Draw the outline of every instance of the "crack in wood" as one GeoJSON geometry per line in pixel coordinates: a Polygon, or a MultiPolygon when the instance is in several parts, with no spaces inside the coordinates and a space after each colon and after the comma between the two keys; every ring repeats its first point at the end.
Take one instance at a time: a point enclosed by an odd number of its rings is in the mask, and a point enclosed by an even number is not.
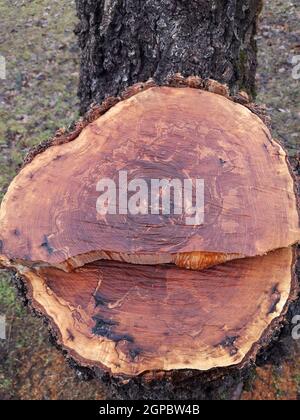
{"type": "Polygon", "coordinates": [[[66,338],[70,341],[74,341],[75,339],[74,335],[72,333],[68,328],[67,330],[68,338],[66,338]]]}
{"type": "Polygon", "coordinates": [[[97,315],[93,317],[93,319],[95,321],[95,325],[92,330],[93,334],[107,338],[115,342],[123,341],[127,341],[128,342],[133,343],[134,341],[133,337],[127,334],[120,334],[116,333],[113,331],[113,327],[115,327],[119,325],[119,323],[115,321],[111,320],[108,320],[103,318],[98,315],[97,315]]]}
{"type": "Polygon", "coordinates": [[[239,336],[227,336],[222,342],[217,345],[217,347],[220,346],[224,348],[229,350],[230,357],[231,356],[233,356],[237,354],[238,353],[238,349],[235,345],[235,343],[239,338],[239,336]]]}
{"type": "Polygon", "coordinates": [[[97,293],[93,295],[95,301],[96,307],[103,306],[107,307],[108,305],[111,301],[103,296],[98,292],[95,292],[97,293]]]}
{"type": "Polygon", "coordinates": [[[131,348],[133,349],[129,349],[129,355],[133,361],[135,360],[141,355],[142,351],[141,349],[137,348],[131,348]]]}
{"type": "Polygon", "coordinates": [[[279,284],[277,284],[272,288],[271,295],[272,302],[269,308],[269,310],[267,314],[268,315],[275,313],[277,309],[277,305],[278,305],[281,299],[281,294],[278,289],[279,284]]]}
{"type": "Polygon", "coordinates": [[[54,249],[51,246],[49,242],[49,240],[47,236],[48,235],[44,235],[44,241],[41,245],[41,247],[45,248],[49,255],[52,255],[54,253],[54,249]]]}

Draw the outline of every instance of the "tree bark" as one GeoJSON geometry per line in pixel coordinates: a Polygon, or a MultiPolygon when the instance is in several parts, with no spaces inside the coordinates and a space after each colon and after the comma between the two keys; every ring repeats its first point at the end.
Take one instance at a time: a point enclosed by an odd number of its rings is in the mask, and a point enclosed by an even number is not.
{"type": "Polygon", "coordinates": [[[222,0],[218,1],[198,0],[76,0],[78,16],[80,21],[76,30],[81,50],[81,68],[79,94],[81,105],[81,112],[84,113],[92,102],[101,102],[105,96],[118,94],[132,84],[152,78],[161,85],[169,75],[179,72],[184,76],[198,75],[204,78],[212,78],[228,85],[233,93],[242,89],[254,95],[255,87],[255,75],[257,63],[255,38],[257,26],[257,19],[262,7],[262,0],[222,0]]]}

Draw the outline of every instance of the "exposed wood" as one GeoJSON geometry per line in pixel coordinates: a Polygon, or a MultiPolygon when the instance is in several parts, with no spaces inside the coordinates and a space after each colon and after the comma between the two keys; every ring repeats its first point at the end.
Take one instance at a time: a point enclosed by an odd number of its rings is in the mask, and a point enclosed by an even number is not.
{"type": "Polygon", "coordinates": [[[73,141],[48,148],[26,165],[12,183],[1,205],[0,220],[0,261],[5,265],[43,263],[68,270],[99,259],[111,259],[140,264],[174,263],[187,268],[200,269],[232,259],[261,255],[272,250],[290,246],[300,239],[299,221],[294,182],[288,166],[286,154],[280,145],[272,139],[270,132],[261,120],[247,108],[223,96],[197,89],[187,88],[151,87],[120,102],[85,127],[73,141]],[[185,215],[110,215],[100,216],[96,210],[98,194],[96,187],[99,179],[108,178],[118,181],[118,173],[122,170],[128,171],[128,180],[139,178],[149,181],[153,178],[205,179],[205,223],[198,226],[186,226],[185,215]]]}
{"type": "Polygon", "coordinates": [[[276,325],[285,313],[294,290],[294,265],[293,250],[291,248],[272,252],[266,256],[239,260],[198,272],[183,270],[170,266],[136,266],[104,261],[88,265],[69,274],[56,269],[44,268],[34,271],[25,268],[21,270],[27,285],[29,298],[33,307],[51,320],[51,326],[55,330],[58,341],[81,366],[104,368],[114,374],[137,375],[146,371],[192,369],[205,371],[209,369],[243,364],[254,358],[261,346],[269,340],[276,325]]]}

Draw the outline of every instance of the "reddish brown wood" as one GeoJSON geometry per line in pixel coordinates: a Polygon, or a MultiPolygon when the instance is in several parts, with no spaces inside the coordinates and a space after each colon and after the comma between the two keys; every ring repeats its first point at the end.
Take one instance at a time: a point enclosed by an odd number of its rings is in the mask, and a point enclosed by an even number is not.
{"type": "Polygon", "coordinates": [[[294,270],[293,250],[289,248],[273,252],[265,256],[234,261],[202,271],[183,270],[170,265],[151,267],[104,261],[91,264],[70,273],[51,268],[45,268],[35,271],[23,268],[22,273],[27,285],[32,306],[44,315],[49,318],[59,342],[80,365],[104,368],[114,374],[137,375],[146,371],[187,369],[208,370],[215,367],[225,367],[247,363],[268,340],[285,313],[294,290],[293,276],[294,270]]]}
{"type": "MultiPolygon", "coordinates": [[[[288,167],[286,154],[279,144],[273,140],[268,129],[253,112],[221,95],[190,88],[152,87],[120,102],[83,129],[76,139],[70,142],[50,147],[26,165],[12,183],[1,206],[0,217],[0,259],[3,265],[40,263],[69,269],[103,258],[143,264],[172,263],[188,268],[202,268],[236,258],[262,255],[269,251],[294,244],[300,237],[298,213],[293,179],[288,167]],[[100,179],[108,177],[116,180],[119,170],[127,170],[130,178],[200,178],[205,180],[205,223],[200,226],[185,226],[184,216],[136,216],[110,215],[103,217],[96,213],[97,192],[95,187],[100,179]]],[[[227,94],[224,88],[222,94],[227,94]]]]}

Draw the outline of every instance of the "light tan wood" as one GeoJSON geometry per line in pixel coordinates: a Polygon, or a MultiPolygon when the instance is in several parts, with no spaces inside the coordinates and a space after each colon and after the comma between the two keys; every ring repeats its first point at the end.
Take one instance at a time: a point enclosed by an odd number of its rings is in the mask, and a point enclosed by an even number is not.
{"type": "Polygon", "coordinates": [[[24,264],[41,263],[68,270],[102,258],[108,258],[141,264],[176,263],[180,266],[197,269],[224,262],[234,258],[262,255],[271,250],[288,246],[300,240],[299,219],[293,181],[286,159],[286,153],[272,138],[270,132],[260,119],[245,107],[217,94],[189,88],[153,87],[119,103],[83,130],[76,139],[68,143],[50,147],[27,164],[12,183],[1,205],[0,218],[0,260],[4,266],[10,260],[24,264]],[[199,178],[205,180],[205,220],[202,226],[185,226],[182,216],[101,216],[96,212],[97,182],[104,177],[115,179],[119,170],[127,170],[130,178],[199,178]]]}
{"type": "Polygon", "coordinates": [[[52,268],[42,268],[37,273],[25,267],[21,270],[29,290],[28,294],[33,307],[49,318],[60,343],[81,365],[105,368],[113,373],[134,376],[149,370],[197,369],[203,371],[218,367],[225,367],[249,361],[260,347],[276,321],[283,315],[291,294],[293,269],[293,250],[289,248],[273,252],[266,256],[238,260],[201,271],[183,270],[169,265],[156,267],[132,265],[109,261],[102,261],[88,265],[69,274],[52,268]]]}

